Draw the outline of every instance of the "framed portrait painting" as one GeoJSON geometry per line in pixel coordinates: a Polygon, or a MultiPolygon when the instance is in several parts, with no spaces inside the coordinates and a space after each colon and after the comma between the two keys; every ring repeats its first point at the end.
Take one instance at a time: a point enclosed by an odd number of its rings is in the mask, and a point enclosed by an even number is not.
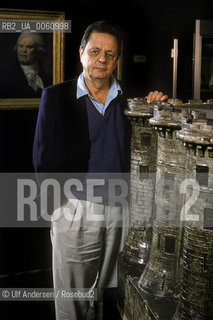
{"type": "Polygon", "coordinates": [[[64,79],[64,32],[66,32],[68,27],[65,21],[65,13],[52,11],[23,10],[15,9],[0,9],[0,102],[0,109],[19,108],[35,108],[39,106],[41,93],[44,88],[50,85],[62,82],[64,79]]]}

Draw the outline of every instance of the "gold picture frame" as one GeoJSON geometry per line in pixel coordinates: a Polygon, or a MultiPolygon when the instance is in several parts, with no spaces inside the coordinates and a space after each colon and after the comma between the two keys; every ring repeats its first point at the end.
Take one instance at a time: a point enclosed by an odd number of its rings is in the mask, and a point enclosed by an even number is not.
{"type": "MultiPolygon", "coordinates": [[[[45,35],[50,44],[49,47],[49,54],[51,57],[46,64],[49,69],[51,73],[51,78],[52,84],[60,83],[64,81],[64,50],[65,42],[64,31],[58,30],[60,31],[54,29],[52,32],[46,33],[42,33],[43,38],[45,35]],[[50,59],[51,63],[48,65],[50,59]]],[[[29,20],[38,21],[50,21],[62,23],[65,19],[65,12],[47,11],[30,10],[12,9],[0,9],[0,21],[31,21],[29,20]]],[[[38,108],[40,103],[40,97],[11,97],[3,97],[3,93],[0,97],[0,109],[11,109],[34,108],[38,108]]],[[[5,43],[13,41],[9,39],[14,39],[16,33],[16,37],[18,37],[18,32],[8,33],[4,32],[4,38],[9,41],[5,43]]],[[[2,53],[4,58],[8,54],[2,53]]]]}

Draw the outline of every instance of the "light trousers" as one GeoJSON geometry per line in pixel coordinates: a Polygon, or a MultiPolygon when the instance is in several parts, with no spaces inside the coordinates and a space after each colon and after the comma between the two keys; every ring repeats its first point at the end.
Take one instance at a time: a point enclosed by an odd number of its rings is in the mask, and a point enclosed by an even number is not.
{"type": "Polygon", "coordinates": [[[127,236],[129,224],[129,215],[128,206],[106,206],[99,204],[81,200],[73,199],[64,206],[53,213],[52,220],[51,236],[53,251],[53,279],[55,293],[57,290],[66,289],[69,293],[73,289],[89,289],[97,288],[97,300],[93,305],[89,300],[81,299],[55,299],[56,320],[74,320],[93,319],[102,320],[102,300],[104,288],[117,286],[117,259],[119,254],[122,250],[127,236]],[[90,310],[95,310],[93,306],[97,306],[96,313],[90,310]]]}

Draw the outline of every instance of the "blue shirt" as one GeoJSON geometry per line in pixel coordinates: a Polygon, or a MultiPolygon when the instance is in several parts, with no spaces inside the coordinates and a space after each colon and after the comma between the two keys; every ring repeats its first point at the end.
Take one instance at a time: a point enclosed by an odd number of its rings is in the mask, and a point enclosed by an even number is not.
{"type": "Polygon", "coordinates": [[[119,92],[122,93],[122,90],[119,84],[116,79],[112,76],[112,80],[105,103],[105,104],[102,103],[93,98],[89,93],[84,81],[83,72],[82,72],[79,77],[77,83],[77,90],[76,95],[77,99],[87,94],[91,101],[99,112],[103,115],[104,115],[107,108],[112,100],[117,97],[117,96],[119,92]]]}

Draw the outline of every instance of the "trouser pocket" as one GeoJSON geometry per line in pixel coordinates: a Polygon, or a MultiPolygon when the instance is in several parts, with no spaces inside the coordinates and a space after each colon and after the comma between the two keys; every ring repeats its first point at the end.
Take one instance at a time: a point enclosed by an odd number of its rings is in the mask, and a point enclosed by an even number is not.
{"type": "Polygon", "coordinates": [[[52,232],[53,234],[58,233],[63,233],[68,231],[71,227],[74,221],[77,208],[79,200],[77,199],[71,199],[62,206],[56,209],[53,213],[51,219],[51,226],[52,232]]]}

